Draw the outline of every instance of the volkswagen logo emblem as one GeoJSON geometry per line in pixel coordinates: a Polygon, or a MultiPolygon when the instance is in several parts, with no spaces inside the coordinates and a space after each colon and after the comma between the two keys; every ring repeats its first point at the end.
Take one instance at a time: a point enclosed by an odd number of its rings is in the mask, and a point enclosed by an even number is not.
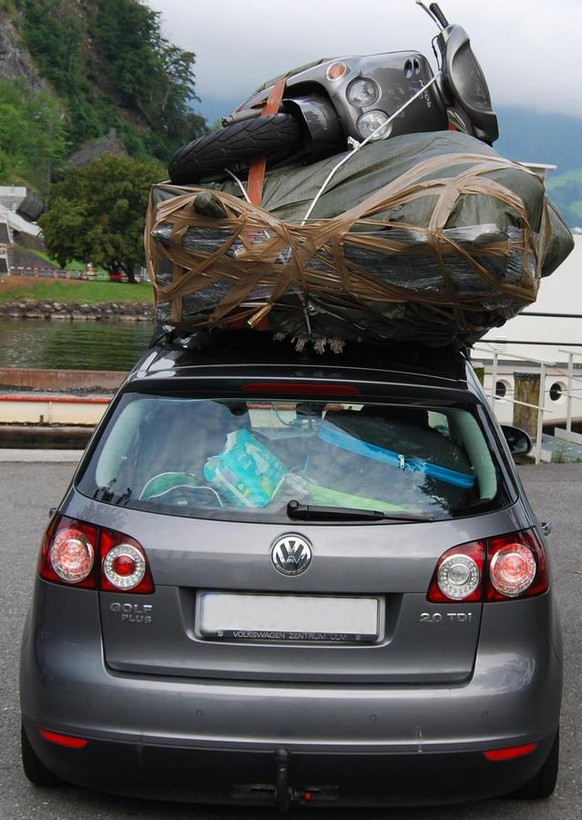
{"type": "Polygon", "coordinates": [[[308,569],[312,560],[312,547],[308,540],[301,536],[296,534],[286,534],[278,539],[273,545],[271,551],[271,556],[272,562],[276,570],[282,574],[288,576],[296,576],[301,574],[308,569]]]}

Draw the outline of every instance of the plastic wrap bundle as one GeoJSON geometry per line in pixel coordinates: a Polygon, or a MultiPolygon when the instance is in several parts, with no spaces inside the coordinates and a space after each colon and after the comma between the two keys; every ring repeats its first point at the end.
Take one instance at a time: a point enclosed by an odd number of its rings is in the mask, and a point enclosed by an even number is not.
{"type": "Polygon", "coordinates": [[[573,248],[573,237],[544,193],[544,181],[529,169],[506,159],[477,139],[453,131],[403,136],[371,144],[345,158],[343,154],[306,167],[289,167],[267,173],[261,208],[248,203],[236,182],[181,188],[167,184],[153,186],[145,234],[148,267],[155,286],[158,322],[195,329],[231,325],[269,326],[272,330],[296,336],[412,340],[435,346],[472,343],[536,300],[540,278],[553,272],[573,248]]]}

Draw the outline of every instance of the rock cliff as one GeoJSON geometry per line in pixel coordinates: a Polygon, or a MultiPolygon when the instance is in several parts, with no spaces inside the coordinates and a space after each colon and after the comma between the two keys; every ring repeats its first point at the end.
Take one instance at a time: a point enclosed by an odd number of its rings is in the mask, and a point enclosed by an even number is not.
{"type": "Polygon", "coordinates": [[[28,51],[23,48],[17,32],[6,11],[0,10],[0,78],[16,80],[22,79],[33,88],[41,89],[51,94],[51,89],[47,83],[40,75],[28,51]]]}

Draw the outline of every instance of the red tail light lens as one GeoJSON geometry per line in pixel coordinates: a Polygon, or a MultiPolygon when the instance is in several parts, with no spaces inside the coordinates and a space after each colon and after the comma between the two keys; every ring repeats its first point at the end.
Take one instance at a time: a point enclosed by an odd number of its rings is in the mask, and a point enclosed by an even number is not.
{"type": "Polygon", "coordinates": [[[101,534],[101,559],[102,571],[101,586],[102,590],[131,592],[144,594],[152,592],[154,588],[153,581],[144,550],[138,542],[114,531],[104,530],[101,534]]]}
{"type": "Polygon", "coordinates": [[[304,395],[312,395],[319,396],[323,395],[346,396],[355,396],[360,394],[360,390],[356,386],[345,384],[329,384],[290,382],[258,382],[244,384],[243,391],[255,393],[258,395],[279,395],[284,394],[293,395],[297,394],[304,395]]]}
{"type": "Polygon", "coordinates": [[[544,593],[549,588],[549,576],[546,556],[542,543],[534,530],[527,530],[489,540],[488,552],[490,582],[487,592],[487,601],[499,601],[521,597],[530,597],[544,593]]]}
{"type": "Polygon", "coordinates": [[[85,580],[92,571],[94,559],[94,551],[90,540],[79,530],[65,530],[57,534],[50,548],[50,563],[57,574],[68,583],[75,583],[85,580]]]}
{"type": "Polygon", "coordinates": [[[42,545],[39,572],[42,578],[52,582],[76,587],[145,594],[153,592],[155,588],[145,551],[138,542],[119,532],[101,529],[93,525],[63,516],[56,516],[46,532],[42,545]]]}
{"type": "Polygon", "coordinates": [[[98,535],[97,528],[84,522],[80,522],[66,517],[57,516],[50,525],[43,540],[39,570],[41,577],[49,581],[85,588],[96,588],[95,569],[95,557],[97,553],[98,535]]]}
{"type": "Polygon", "coordinates": [[[427,596],[429,601],[435,603],[447,603],[451,601],[473,602],[482,600],[482,585],[483,569],[485,561],[485,544],[481,541],[477,541],[455,547],[444,553],[439,560],[427,596]]]}
{"type": "Polygon", "coordinates": [[[473,542],[455,547],[444,553],[439,560],[428,591],[427,600],[434,603],[490,601],[503,601],[542,594],[549,588],[548,566],[543,545],[534,530],[526,530],[484,541],[473,542]]]}

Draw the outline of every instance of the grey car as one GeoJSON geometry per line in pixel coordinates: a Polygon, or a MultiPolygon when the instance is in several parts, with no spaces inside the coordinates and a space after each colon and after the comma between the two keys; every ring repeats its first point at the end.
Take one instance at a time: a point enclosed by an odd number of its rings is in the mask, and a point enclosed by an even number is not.
{"type": "Polygon", "coordinates": [[[558,770],[562,651],[545,530],[531,510],[515,470],[512,453],[527,451],[527,437],[514,428],[501,432],[465,354],[447,349],[350,344],[342,353],[300,351],[259,331],[169,338],[151,348],[121,387],[90,443],[71,484],[45,532],[21,653],[22,760],[29,781],[45,786],[67,782],[119,794],[183,801],[277,805],[415,805],[464,801],[508,794],[544,799],[553,792],[558,770]]]}

